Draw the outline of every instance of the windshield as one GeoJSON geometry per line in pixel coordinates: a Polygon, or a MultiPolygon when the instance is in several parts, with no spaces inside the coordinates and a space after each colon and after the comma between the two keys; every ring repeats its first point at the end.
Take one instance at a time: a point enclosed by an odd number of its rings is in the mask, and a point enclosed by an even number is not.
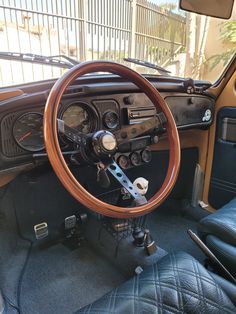
{"type": "MultiPolygon", "coordinates": [[[[227,21],[215,18],[206,17],[183,11],[178,8],[178,0],[69,0],[0,0],[0,52],[6,52],[29,53],[46,56],[64,55],[78,61],[89,60],[111,60],[126,64],[141,73],[162,74],[155,69],[124,61],[124,58],[133,58],[153,63],[171,72],[170,75],[210,81],[215,82],[235,52],[236,42],[236,4],[231,19],[227,21]]],[[[0,59],[0,86],[5,86],[60,77],[66,69],[58,67],[47,65],[5,60],[0,59]]]]}

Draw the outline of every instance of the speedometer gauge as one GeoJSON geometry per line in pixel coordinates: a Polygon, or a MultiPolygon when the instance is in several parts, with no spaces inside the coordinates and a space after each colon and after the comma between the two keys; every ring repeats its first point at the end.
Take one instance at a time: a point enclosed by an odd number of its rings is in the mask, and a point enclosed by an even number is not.
{"type": "Polygon", "coordinates": [[[83,106],[85,105],[78,103],[76,103],[71,105],[63,112],[62,116],[62,120],[69,126],[76,129],[77,130],[86,134],[90,133],[93,130],[94,126],[94,119],[89,107],[83,106]]]}
{"type": "Polygon", "coordinates": [[[20,147],[28,151],[34,152],[42,150],[44,148],[43,125],[43,118],[42,114],[38,113],[26,113],[19,117],[14,124],[13,129],[13,135],[15,140],[20,147]]]}

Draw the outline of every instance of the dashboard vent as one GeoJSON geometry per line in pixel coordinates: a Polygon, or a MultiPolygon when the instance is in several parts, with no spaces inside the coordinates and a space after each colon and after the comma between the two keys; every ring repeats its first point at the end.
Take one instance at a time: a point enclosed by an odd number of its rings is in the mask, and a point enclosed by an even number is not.
{"type": "Polygon", "coordinates": [[[14,122],[17,117],[17,114],[13,114],[15,113],[11,114],[10,114],[4,117],[1,123],[1,128],[2,150],[3,154],[8,157],[13,157],[26,154],[26,152],[18,146],[14,140],[12,133],[13,126],[14,122]]]}

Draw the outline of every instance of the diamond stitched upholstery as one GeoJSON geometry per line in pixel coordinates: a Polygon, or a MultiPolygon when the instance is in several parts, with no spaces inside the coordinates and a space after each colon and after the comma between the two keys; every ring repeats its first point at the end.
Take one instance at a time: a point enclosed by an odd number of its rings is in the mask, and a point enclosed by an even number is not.
{"type": "Polygon", "coordinates": [[[201,220],[199,226],[198,230],[199,234],[204,240],[209,233],[217,237],[221,240],[235,247],[236,247],[236,197],[223,207],[212,214],[209,215],[201,220]]]}
{"type": "Polygon", "coordinates": [[[198,233],[199,235],[209,248],[216,256],[221,262],[232,274],[232,275],[236,276],[236,198],[232,200],[222,208],[202,219],[198,227],[198,233]]]}
{"type": "Polygon", "coordinates": [[[192,257],[186,253],[182,252],[168,254],[160,262],[151,266],[147,267],[141,275],[137,276],[126,282],[116,289],[112,291],[93,303],[81,309],[76,313],[91,314],[114,314],[116,313],[129,314],[148,313],[146,314],[159,313],[163,314],[180,313],[196,314],[203,313],[216,313],[220,314],[225,313],[236,313],[236,309],[225,293],[215,281],[204,267],[192,257]]]}

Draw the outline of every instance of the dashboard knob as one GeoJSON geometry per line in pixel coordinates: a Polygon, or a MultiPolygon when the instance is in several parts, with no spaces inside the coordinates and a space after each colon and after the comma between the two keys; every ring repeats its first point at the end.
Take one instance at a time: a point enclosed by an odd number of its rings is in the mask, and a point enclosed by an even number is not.
{"type": "Polygon", "coordinates": [[[156,134],[152,139],[153,144],[157,144],[159,142],[159,138],[156,134]]]}
{"type": "Polygon", "coordinates": [[[193,105],[195,101],[195,98],[194,97],[190,97],[188,100],[188,105],[193,105]]]}
{"type": "Polygon", "coordinates": [[[127,96],[125,96],[123,100],[125,101],[123,102],[127,105],[130,105],[134,103],[134,97],[131,95],[127,96]]]}

